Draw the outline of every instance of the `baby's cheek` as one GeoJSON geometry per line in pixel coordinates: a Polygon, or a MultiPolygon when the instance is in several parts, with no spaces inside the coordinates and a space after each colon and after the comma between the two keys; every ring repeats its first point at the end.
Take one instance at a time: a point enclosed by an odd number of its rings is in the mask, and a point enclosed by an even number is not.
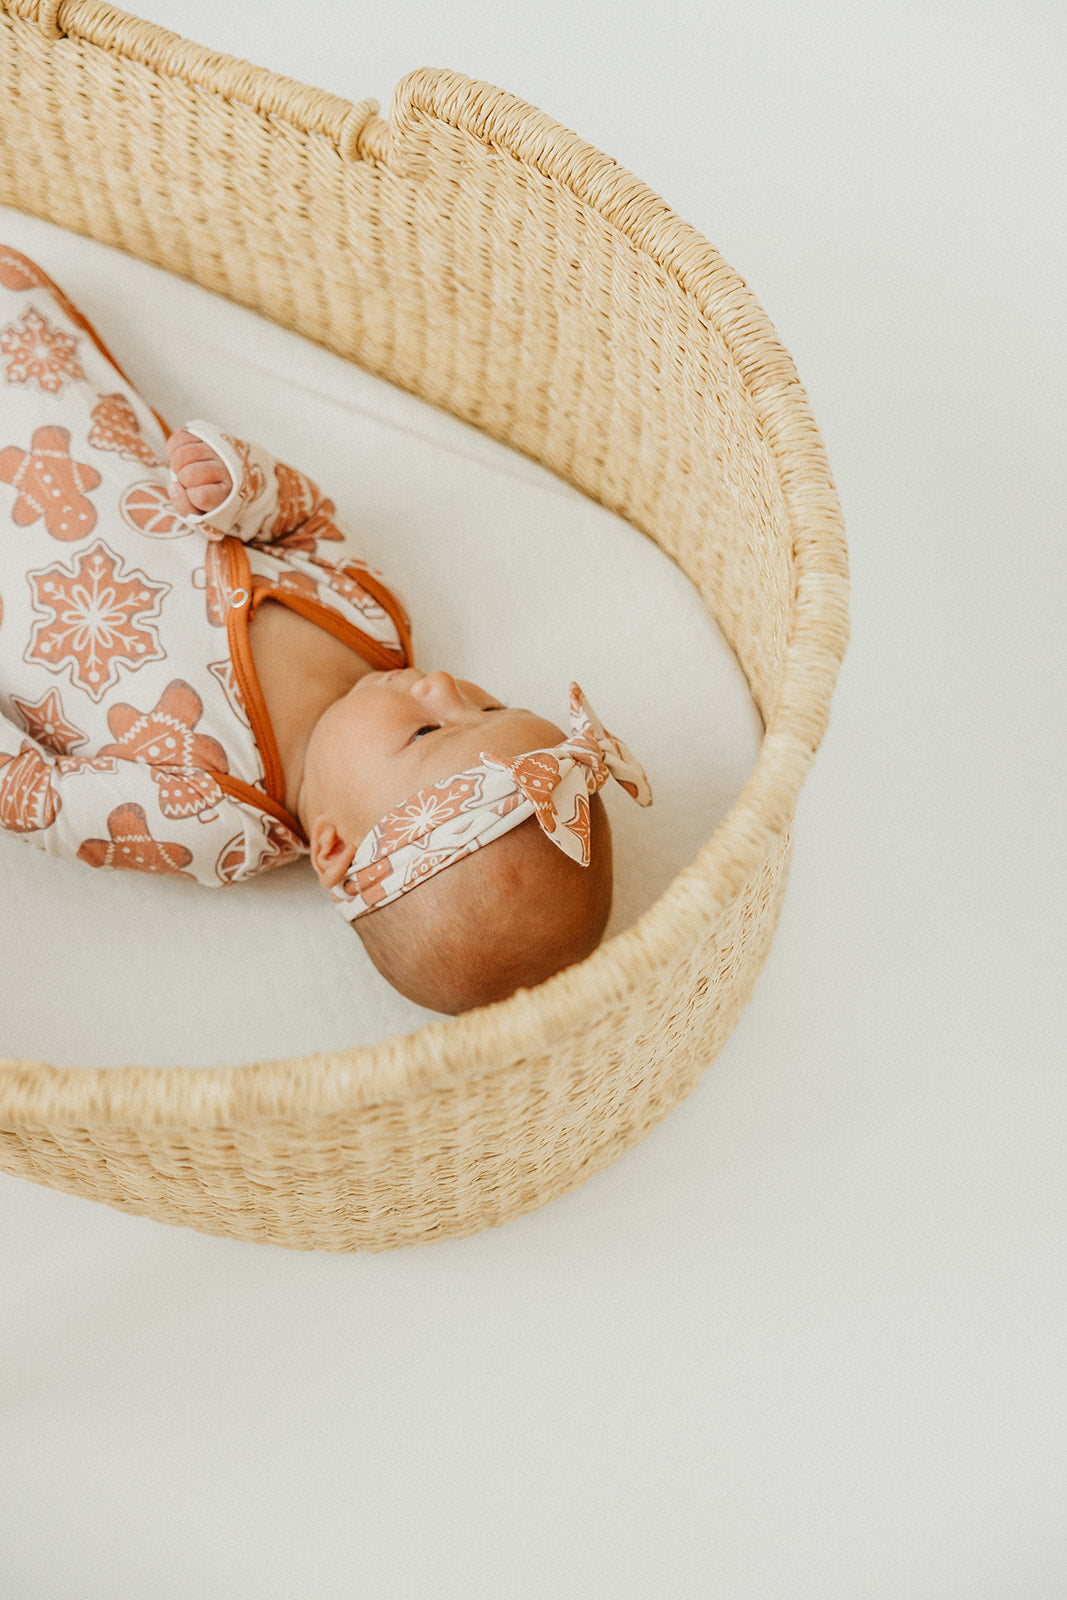
{"type": "Polygon", "coordinates": [[[360,729],[348,725],[340,712],[343,702],[336,702],[320,719],[314,730],[308,749],[305,774],[312,782],[322,808],[337,820],[340,829],[351,842],[356,843],[379,819],[377,798],[373,778],[375,767],[372,744],[360,735],[360,729]]]}

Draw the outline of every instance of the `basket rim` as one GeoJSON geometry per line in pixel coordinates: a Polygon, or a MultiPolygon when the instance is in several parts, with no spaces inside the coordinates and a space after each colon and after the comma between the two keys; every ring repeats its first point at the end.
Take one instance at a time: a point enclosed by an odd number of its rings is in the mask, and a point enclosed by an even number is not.
{"type": "MultiPolygon", "coordinates": [[[[789,828],[799,791],[826,727],[831,695],[848,638],[848,570],[841,512],[822,441],[791,358],[752,293],[712,246],[640,180],[541,111],[503,90],[447,69],[419,68],[398,82],[379,158],[401,174],[426,117],[449,124],[559,182],[624,234],[673,278],[715,326],[733,359],[776,467],[793,536],[796,583],[778,694],[750,777],[728,814],[698,853],[643,915],[583,962],[505,1001],[377,1042],[340,1051],[212,1068],[123,1066],[102,1068],[61,1067],[27,1060],[0,1060],[0,1122],[8,1126],[235,1126],[255,1121],[323,1117],[439,1089],[551,1049],[553,1042],[624,1001],[635,981],[669,962],[720,914],[789,828]]],[[[124,19],[136,26],[138,59],[172,49],[176,36],[94,0],[63,0],[60,24],[84,43],[91,30],[110,52],[122,53],[124,19]]],[[[239,61],[247,89],[238,98],[272,108],[292,81],[239,61]]],[[[192,45],[181,75],[185,81],[206,63],[203,89],[220,93],[218,56],[192,45]]],[[[330,129],[324,128],[321,105],[308,98],[314,134],[334,131],[338,105],[361,117],[370,101],[353,108],[330,97],[330,129]]],[[[27,0],[0,0],[4,10],[25,16],[27,0]]]]}

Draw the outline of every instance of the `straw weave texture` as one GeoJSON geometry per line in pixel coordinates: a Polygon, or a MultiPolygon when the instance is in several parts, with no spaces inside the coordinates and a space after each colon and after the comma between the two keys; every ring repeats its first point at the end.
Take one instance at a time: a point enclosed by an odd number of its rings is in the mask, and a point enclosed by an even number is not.
{"type": "Polygon", "coordinates": [[[651,536],[690,577],[738,656],[766,726],[758,763],[739,800],[698,856],[636,925],[534,992],[379,1044],[339,1053],[232,1068],[69,1070],[32,1062],[0,1061],[0,1166],[34,1180],[199,1230],[308,1248],[374,1249],[468,1233],[539,1205],[574,1186],[638,1140],[691,1089],[737,1020],[771,941],[783,892],[796,798],[823,732],[847,633],[847,565],[839,507],[818,432],[791,361],[753,297],[716,251],[633,177],[531,106],[452,72],[417,70],[398,86],[387,122],[370,99],[355,105],[216,53],[92,0],[0,0],[0,199],[168,268],[273,318],[529,455],[651,536]]]}

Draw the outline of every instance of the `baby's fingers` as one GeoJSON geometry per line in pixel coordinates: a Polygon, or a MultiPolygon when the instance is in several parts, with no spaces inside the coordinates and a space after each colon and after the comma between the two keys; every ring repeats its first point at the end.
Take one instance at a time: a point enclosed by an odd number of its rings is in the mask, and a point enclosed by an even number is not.
{"type": "Polygon", "coordinates": [[[175,508],[183,515],[208,513],[218,508],[228,497],[230,485],[228,474],[224,483],[218,481],[217,475],[204,476],[210,468],[186,468],[172,479],[170,486],[170,495],[175,508]]]}
{"type": "Polygon", "coordinates": [[[179,480],[173,476],[168,486],[168,491],[172,504],[179,515],[185,517],[197,515],[197,510],[179,480]]]}
{"type": "Polygon", "coordinates": [[[230,473],[224,461],[210,445],[185,430],[180,430],[168,439],[166,447],[171,470],[179,475],[185,485],[213,482],[231,484],[230,473]]]}
{"type": "Polygon", "coordinates": [[[228,486],[230,481],[229,474],[223,463],[216,457],[209,460],[193,462],[176,466],[172,463],[172,470],[187,490],[218,484],[228,486]]]}
{"type": "Polygon", "coordinates": [[[211,483],[186,489],[186,493],[199,513],[204,514],[216,510],[227,499],[229,492],[229,484],[228,479],[225,485],[211,483]]]}
{"type": "Polygon", "coordinates": [[[195,461],[218,460],[216,452],[204,441],[185,429],[180,429],[169,437],[166,442],[166,451],[171,465],[175,468],[195,461]]]}
{"type": "Polygon", "coordinates": [[[172,502],[182,516],[207,514],[218,508],[229,495],[232,485],[231,476],[224,462],[212,448],[187,430],[181,429],[167,440],[167,449],[172,475],[169,491],[172,502]]]}

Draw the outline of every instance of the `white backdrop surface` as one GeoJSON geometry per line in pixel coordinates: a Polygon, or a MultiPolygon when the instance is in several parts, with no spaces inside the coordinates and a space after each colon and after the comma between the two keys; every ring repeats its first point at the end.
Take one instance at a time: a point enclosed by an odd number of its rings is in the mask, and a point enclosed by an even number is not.
{"type": "Polygon", "coordinates": [[[795,358],[823,430],[846,512],[854,577],[853,634],[828,736],[802,798],[784,918],[753,1001],[700,1089],[638,1149],[564,1201],[476,1239],[378,1257],[303,1256],[175,1231],[14,1180],[0,1180],[0,1593],[16,1600],[337,1600],[357,1594],[400,1600],[647,1600],[1060,1600],[1067,1593],[1064,1221],[1064,327],[1064,15],[1050,4],[811,4],[513,5],[415,0],[405,8],[138,0],[150,20],[352,98],[381,98],[415,65],[447,65],[515,91],[630,167],[713,241],[751,284],[795,358]]]}

